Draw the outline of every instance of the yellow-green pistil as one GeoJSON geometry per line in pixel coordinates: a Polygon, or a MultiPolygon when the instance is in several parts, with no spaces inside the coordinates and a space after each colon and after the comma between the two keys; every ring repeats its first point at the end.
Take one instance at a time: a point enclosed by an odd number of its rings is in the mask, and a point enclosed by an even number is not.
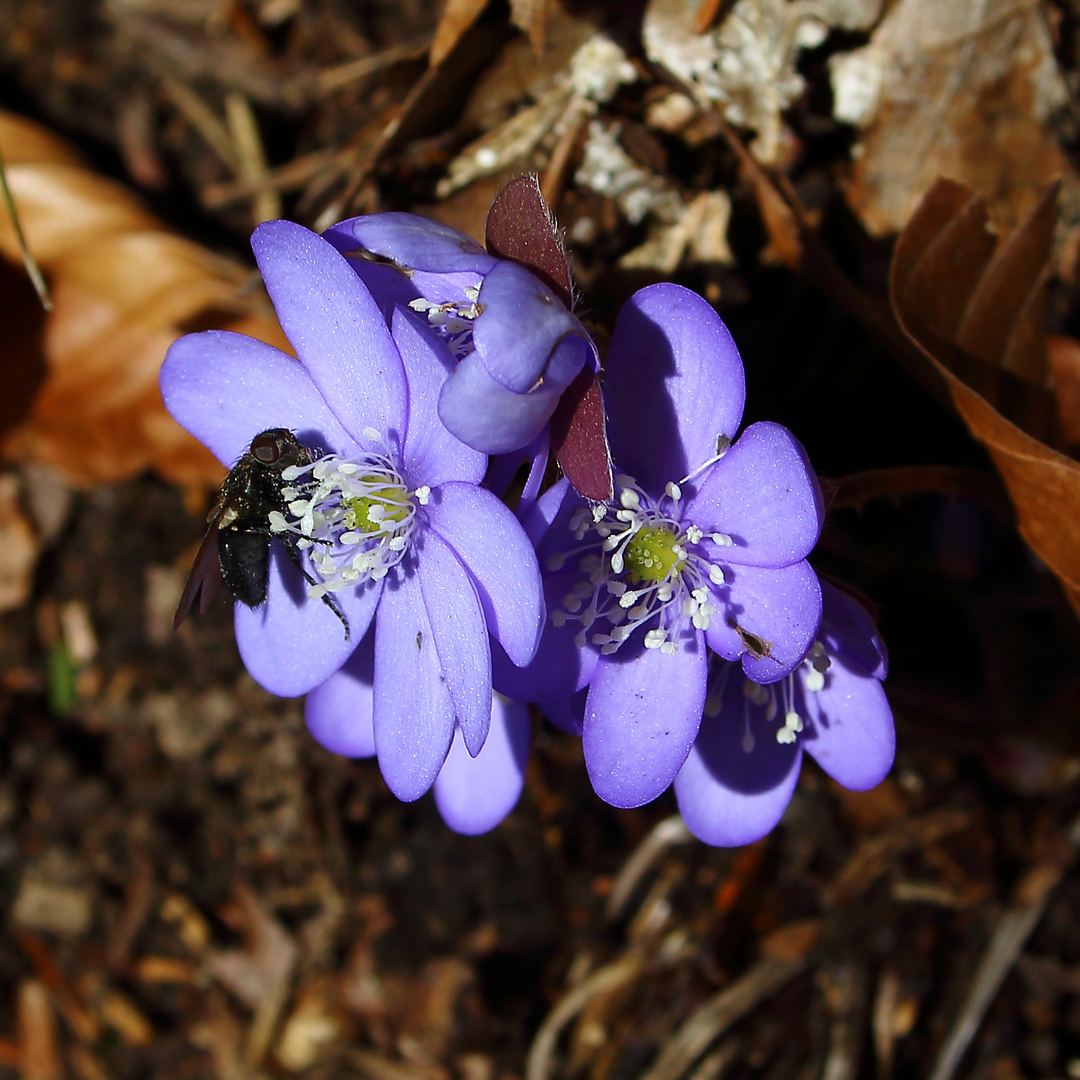
{"type": "MultiPolygon", "coordinates": [[[[399,488],[391,487],[374,488],[368,494],[343,499],[346,510],[344,521],[346,528],[372,533],[385,529],[389,525],[399,524],[405,520],[411,508],[409,504],[402,501],[402,493],[399,488]]],[[[369,478],[363,478],[362,484],[369,478]]]]}
{"type": "Polygon", "coordinates": [[[685,559],[685,552],[678,543],[678,537],[667,528],[656,526],[644,526],[639,529],[626,545],[623,555],[626,572],[631,583],[664,581],[685,559]]]}

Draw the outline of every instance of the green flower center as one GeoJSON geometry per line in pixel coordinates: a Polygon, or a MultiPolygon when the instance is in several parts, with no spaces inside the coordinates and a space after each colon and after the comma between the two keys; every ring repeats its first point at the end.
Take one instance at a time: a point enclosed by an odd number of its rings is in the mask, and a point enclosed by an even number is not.
{"type": "MultiPolygon", "coordinates": [[[[373,487],[368,494],[346,498],[342,501],[347,510],[343,519],[346,528],[367,533],[374,533],[404,522],[412,508],[400,487],[373,487]]],[[[378,481],[377,477],[363,477],[361,483],[378,481]]]]}
{"type": "Polygon", "coordinates": [[[632,583],[664,581],[685,559],[685,552],[679,544],[677,536],[665,527],[645,526],[639,529],[626,545],[623,555],[627,575],[632,583]]]}

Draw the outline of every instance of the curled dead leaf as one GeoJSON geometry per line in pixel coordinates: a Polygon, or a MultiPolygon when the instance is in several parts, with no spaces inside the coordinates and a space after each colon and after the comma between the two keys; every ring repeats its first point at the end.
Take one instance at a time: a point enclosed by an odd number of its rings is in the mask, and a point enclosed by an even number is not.
{"type": "MultiPolygon", "coordinates": [[[[166,414],[157,387],[157,373],[168,345],[185,331],[212,328],[238,330],[288,350],[268,302],[248,269],[169,232],[123,185],[89,171],[63,141],[31,122],[0,112],[0,141],[8,166],[8,179],[29,247],[50,283],[55,309],[46,316],[29,315],[22,290],[5,298],[2,311],[16,320],[18,331],[9,345],[8,368],[24,372],[16,406],[6,406],[0,418],[0,454],[7,458],[45,463],[74,485],[116,481],[151,467],[171,481],[187,485],[213,485],[220,481],[222,466],[166,414]]],[[[8,275],[21,262],[15,232],[8,215],[0,215],[0,259],[12,265],[2,269],[8,275]]]]}
{"type": "Polygon", "coordinates": [[[896,319],[945,380],[953,403],[972,435],[986,447],[1009,491],[1021,535],[1061,581],[1075,609],[1080,613],[1080,550],[1075,523],[1080,520],[1080,464],[1042,442],[1033,432],[1052,431],[1053,400],[1046,386],[1046,334],[1041,328],[1044,269],[1049,257],[1054,188],[1050,189],[1019,229],[996,248],[985,236],[985,208],[978,197],[954,181],[939,180],[927,195],[897,240],[890,272],[890,295],[896,319]]]}

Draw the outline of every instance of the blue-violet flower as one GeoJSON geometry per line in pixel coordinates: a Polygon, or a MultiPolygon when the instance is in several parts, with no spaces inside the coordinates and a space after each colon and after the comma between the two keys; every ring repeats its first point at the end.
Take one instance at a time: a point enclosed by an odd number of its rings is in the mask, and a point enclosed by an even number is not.
{"type": "Polygon", "coordinates": [[[637,292],[620,312],[605,366],[605,397],[617,488],[613,504],[588,504],[562,480],[540,497],[524,522],[538,550],[549,616],[535,661],[519,669],[494,650],[496,689],[523,700],[569,697],[588,685],[582,731],[587,768],[596,793],[615,806],[632,807],[652,800],[671,784],[695,742],[705,703],[709,649],[728,660],[741,659],[746,676],[764,684],[780,680],[799,664],[813,642],[821,616],[821,590],[816,576],[805,559],[817,540],[822,518],[821,493],[800,445],[787,429],[772,423],[753,423],[734,444],[746,393],[741,359],[726,327],[706,301],[680,286],[660,283],[637,292]]]}
{"type": "Polygon", "coordinates": [[[462,232],[413,214],[390,212],[354,218],[332,226],[323,236],[341,252],[379,300],[391,310],[395,305],[407,306],[424,317],[458,362],[439,395],[438,410],[444,425],[464,443],[487,454],[501,454],[530,444],[544,429],[561,396],[586,363],[598,368],[598,351],[581,324],[549,287],[520,265],[488,255],[480,244],[462,232]]]}
{"type": "Polygon", "coordinates": [[[295,485],[289,516],[272,514],[272,529],[292,531],[321,582],[312,592],[331,591],[351,629],[351,641],[328,606],[316,600],[275,543],[265,606],[234,606],[237,644],[249,672],[267,690],[286,697],[304,694],[334,678],[374,620],[372,714],[374,744],[387,785],[403,800],[416,799],[431,786],[443,765],[457,728],[468,753],[476,756],[484,745],[492,718],[490,632],[515,664],[533,657],[545,615],[534,551],[518,521],[496,497],[480,486],[488,459],[452,436],[438,420],[436,401],[454,364],[448,349],[416,313],[398,307],[387,317],[346,261],[329,243],[298,225],[278,220],[258,227],[251,239],[256,258],[284,331],[300,362],[258,341],[238,334],[213,331],[185,336],[170,348],[161,372],[162,397],[173,416],[229,466],[245,452],[254,435],[270,427],[290,428],[304,444],[330,451],[312,465],[282,475],[295,485]]]}
{"type": "Polygon", "coordinates": [[[674,782],[679,809],[690,832],[707,843],[725,847],[751,843],[766,834],[779,822],[794,792],[804,748],[833,779],[850,790],[865,791],[882,781],[894,762],[895,738],[891,711],[881,683],[887,672],[887,653],[868,613],[851,596],[823,582],[824,615],[815,642],[803,662],[782,680],[763,686],[745,678],[737,665],[719,659],[712,662],[704,718],[693,748],[674,782]]]}

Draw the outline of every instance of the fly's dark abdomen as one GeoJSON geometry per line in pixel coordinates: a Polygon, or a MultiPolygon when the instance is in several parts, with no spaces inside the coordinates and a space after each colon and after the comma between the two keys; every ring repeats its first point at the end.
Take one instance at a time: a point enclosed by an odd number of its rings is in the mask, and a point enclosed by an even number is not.
{"type": "Polygon", "coordinates": [[[270,538],[267,530],[249,531],[233,528],[227,528],[220,531],[218,537],[219,554],[222,577],[227,587],[238,600],[252,608],[260,604],[266,599],[270,551],[270,538]]]}

